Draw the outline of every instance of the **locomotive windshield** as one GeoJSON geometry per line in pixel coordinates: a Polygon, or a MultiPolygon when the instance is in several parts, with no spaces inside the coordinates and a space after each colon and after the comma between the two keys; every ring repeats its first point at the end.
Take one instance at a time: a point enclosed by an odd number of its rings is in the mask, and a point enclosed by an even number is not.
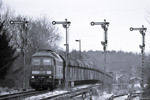
{"type": "Polygon", "coordinates": [[[32,58],[32,65],[40,65],[40,58],[32,58]]]}
{"type": "Polygon", "coordinates": [[[52,59],[48,58],[43,58],[43,65],[53,65],[53,63],[52,59]]]}
{"type": "Polygon", "coordinates": [[[33,58],[32,59],[32,65],[53,65],[53,60],[50,58],[41,58],[35,57],[33,58]]]}

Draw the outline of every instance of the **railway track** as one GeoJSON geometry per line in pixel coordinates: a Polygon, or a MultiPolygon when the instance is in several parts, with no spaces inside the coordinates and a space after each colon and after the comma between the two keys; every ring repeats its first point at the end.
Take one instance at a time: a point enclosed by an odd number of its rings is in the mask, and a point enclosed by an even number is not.
{"type": "MultiPolygon", "coordinates": [[[[122,98],[123,97],[129,95],[127,94],[120,94],[118,95],[113,95],[107,100],[114,100],[118,99],[119,100],[118,98],[122,98]]],[[[121,100],[123,99],[119,99],[121,100]]]]}
{"type": "Polygon", "coordinates": [[[5,95],[1,95],[0,98],[0,100],[19,100],[29,96],[35,95],[47,92],[45,91],[38,91],[32,90],[30,91],[25,91],[17,93],[9,94],[5,95]]]}
{"type": "Polygon", "coordinates": [[[142,100],[140,98],[141,93],[135,93],[129,94],[131,93],[127,94],[128,93],[125,94],[113,95],[107,100],[135,100],[133,99],[137,100],[142,100]],[[137,99],[137,98],[138,98],[139,99],[137,99]]]}
{"type": "Polygon", "coordinates": [[[92,89],[98,87],[102,85],[89,85],[87,86],[83,86],[79,87],[71,88],[66,91],[64,90],[63,92],[62,90],[58,92],[58,90],[52,92],[48,91],[36,91],[34,90],[30,91],[26,91],[12,94],[2,95],[0,96],[0,100],[23,100],[21,99],[26,100],[50,100],[48,99],[57,100],[55,99],[60,100],[64,100],[68,99],[75,98],[78,96],[80,96],[84,99],[85,99],[87,95],[92,97],[92,89]]]}
{"type": "Polygon", "coordinates": [[[92,90],[88,88],[83,88],[85,89],[80,89],[73,91],[68,91],[64,93],[50,96],[49,97],[38,99],[41,100],[50,100],[48,99],[57,100],[65,100],[74,98],[78,96],[82,96],[83,99],[85,99],[87,95],[87,94],[91,94],[89,95],[92,96],[92,90]]]}
{"type": "Polygon", "coordinates": [[[89,92],[92,97],[92,91],[91,93],[92,90],[88,88],[83,88],[85,89],[80,89],[73,91],[68,91],[64,93],[59,94],[50,96],[49,97],[38,99],[41,100],[50,100],[48,99],[57,100],[65,100],[74,98],[81,95],[84,100],[89,92]]]}
{"type": "Polygon", "coordinates": [[[38,96],[34,96],[29,98],[24,99],[27,100],[31,99],[38,100],[52,100],[50,99],[55,100],[68,100],[69,98],[69,100],[77,97],[80,96],[84,99],[88,96],[88,97],[92,97],[92,89],[95,87],[101,86],[99,85],[92,85],[94,86],[90,86],[79,88],[72,88],[67,91],[60,91],[62,92],[56,91],[50,92],[46,94],[38,96]]]}

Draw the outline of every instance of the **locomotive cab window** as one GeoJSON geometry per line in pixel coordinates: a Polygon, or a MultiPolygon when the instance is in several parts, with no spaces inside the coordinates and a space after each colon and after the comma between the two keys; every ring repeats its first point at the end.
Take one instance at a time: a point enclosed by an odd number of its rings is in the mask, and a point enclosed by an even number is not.
{"type": "Polygon", "coordinates": [[[32,58],[32,65],[40,65],[40,58],[32,58]]]}
{"type": "Polygon", "coordinates": [[[43,58],[43,65],[53,65],[53,63],[52,59],[48,58],[43,58]]]}

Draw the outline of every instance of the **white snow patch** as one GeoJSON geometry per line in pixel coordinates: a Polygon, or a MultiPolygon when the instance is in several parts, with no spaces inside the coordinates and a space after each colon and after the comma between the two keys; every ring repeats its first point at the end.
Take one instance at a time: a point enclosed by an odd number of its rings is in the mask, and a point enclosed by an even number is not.
{"type": "Polygon", "coordinates": [[[126,96],[122,96],[114,99],[115,100],[124,100],[128,98],[128,95],[124,95],[126,96]]]}
{"type": "Polygon", "coordinates": [[[134,84],[134,87],[141,88],[141,85],[139,84],[134,84]]]}
{"type": "Polygon", "coordinates": [[[0,95],[5,95],[9,94],[9,92],[1,92],[0,95]]]}
{"type": "Polygon", "coordinates": [[[0,95],[4,95],[17,93],[21,91],[19,91],[14,89],[10,89],[6,87],[7,88],[4,88],[0,87],[0,95]]]}
{"type": "MultiPolygon", "coordinates": [[[[26,100],[36,100],[48,97],[54,96],[60,94],[66,93],[70,91],[74,91],[79,89],[83,89],[91,86],[92,85],[83,85],[81,86],[77,86],[72,88],[67,91],[68,90],[56,90],[52,92],[50,92],[43,94],[30,97],[23,99],[26,100]]],[[[95,84],[98,85],[100,84],[95,84]]]]}
{"type": "MultiPolygon", "coordinates": [[[[94,85],[90,84],[87,84],[89,85],[82,85],[71,88],[73,89],[77,88],[78,89],[86,88],[94,85]]],[[[101,84],[96,84],[93,86],[99,86],[101,84]]]]}
{"type": "Polygon", "coordinates": [[[54,96],[60,94],[67,93],[69,91],[52,91],[54,92],[49,92],[45,94],[43,94],[36,96],[29,97],[24,99],[25,100],[37,100],[42,99],[48,97],[54,96]]]}
{"type": "Polygon", "coordinates": [[[106,100],[112,96],[114,94],[109,94],[105,92],[104,93],[98,96],[93,96],[93,100],[106,100]]]}
{"type": "Polygon", "coordinates": [[[140,97],[136,97],[131,100],[140,100],[140,97]]]}
{"type": "Polygon", "coordinates": [[[136,79],[141,80],[143,80],[139,77],[131,77],[130,80],[136,79]]]}

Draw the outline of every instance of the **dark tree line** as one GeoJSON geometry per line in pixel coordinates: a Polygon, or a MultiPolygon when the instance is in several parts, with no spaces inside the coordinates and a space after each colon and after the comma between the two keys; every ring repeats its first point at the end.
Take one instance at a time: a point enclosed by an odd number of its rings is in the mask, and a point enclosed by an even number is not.
{"type": "Polygon", "coordinates": [[[11,38],[9,35],[8,31],[4,26],[5,22],[1,22],[0,25],[0,79],[4,79],[7,74],[8,69],[10,68],[13,62],[16,58],[18,56],[14,56],[14,54],[16,50],[17,49],[13,48],[10,44],[11,38]]]}

